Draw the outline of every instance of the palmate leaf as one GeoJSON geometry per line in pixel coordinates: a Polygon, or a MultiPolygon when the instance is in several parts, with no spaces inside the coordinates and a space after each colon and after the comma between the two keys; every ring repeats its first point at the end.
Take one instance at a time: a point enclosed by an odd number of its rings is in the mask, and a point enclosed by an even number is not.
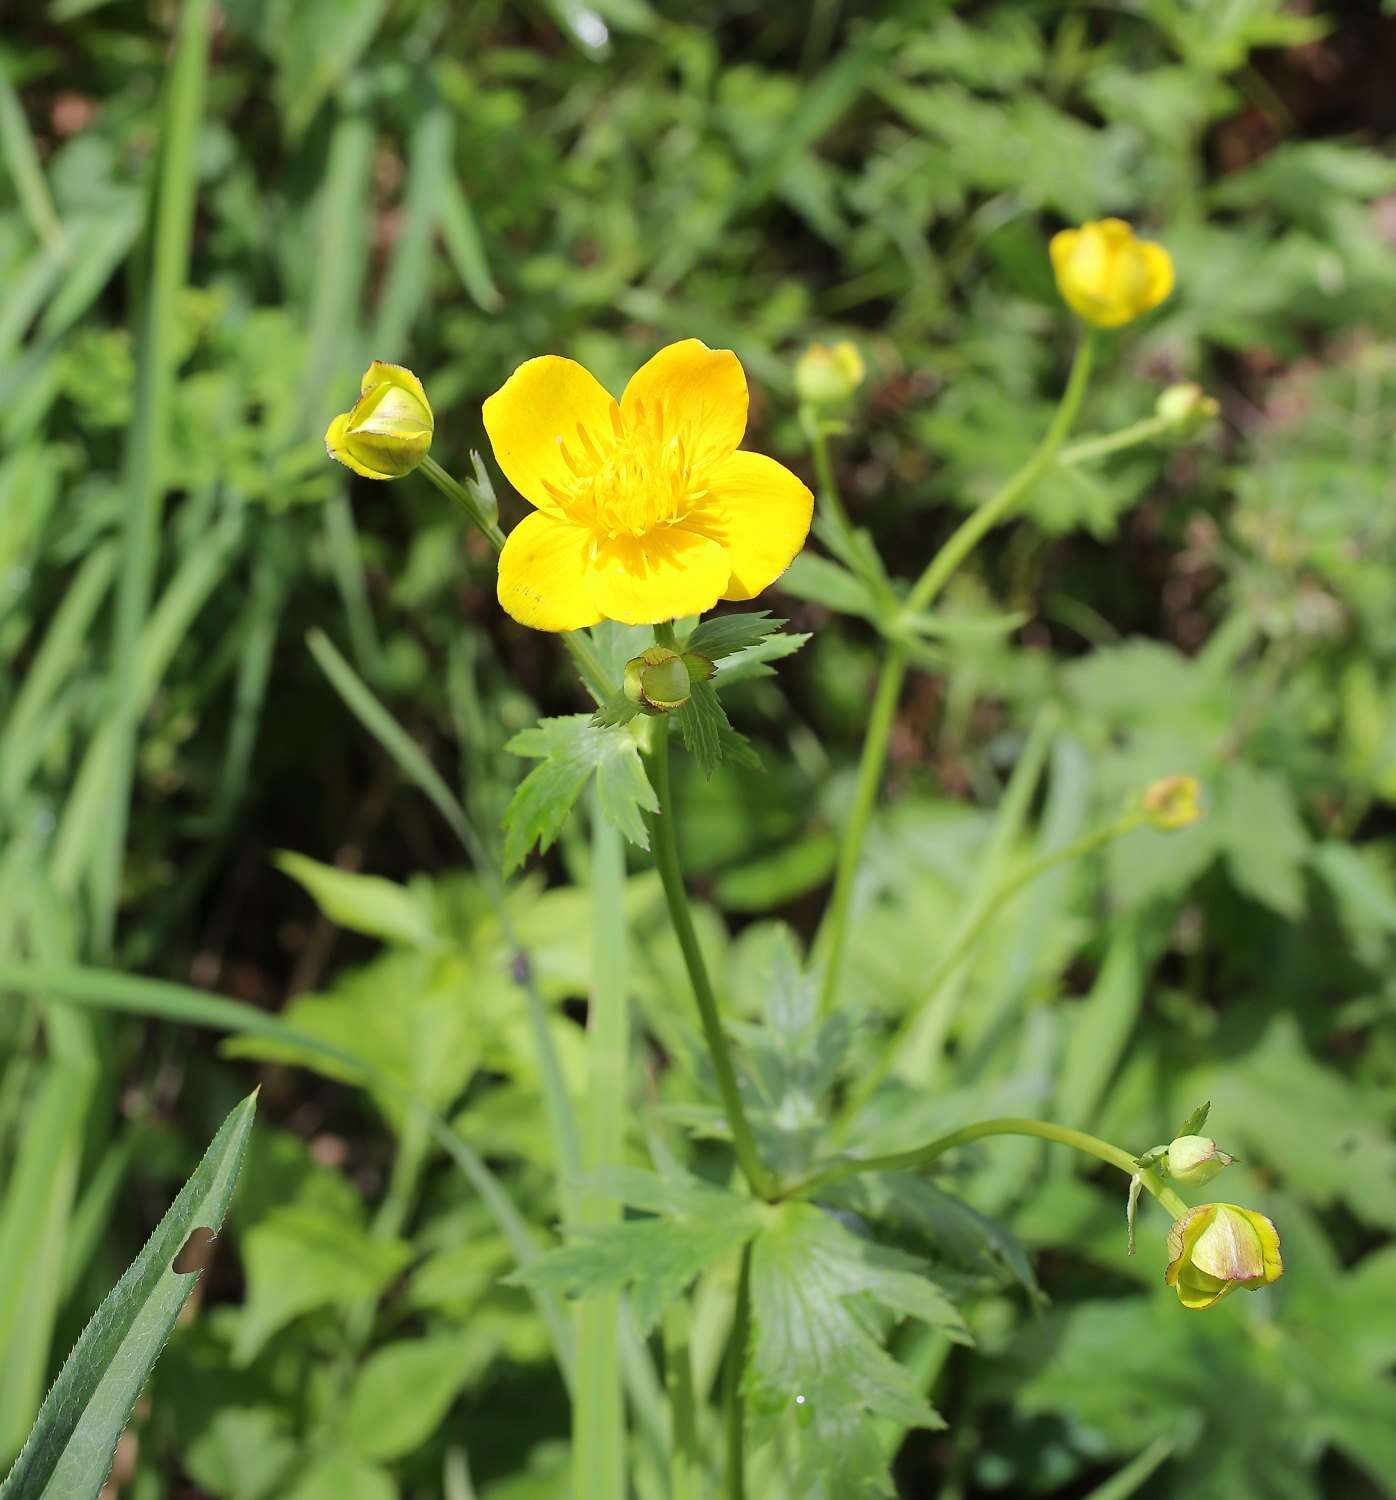
{"type": "Polygon", "coordinates": [[[624,1201],[656,1216],[577,1233],[566,1246],[546,1253],[509,1280],[513,1283],[557,1291],[575,1299],[628,1287],[635,1320],[643,1330],[652,1326],[667,1303],[682,1294],[693,1278],[712,1263],[735,1252],[756,1234],[763,1220],[760,1205],[677,1172],[662,1177],[639,1171],[606,1173],[603,1184],[624,1201]]]}
{"type": "Polygon", "coordinates": [[[733,729],[711,682],[692,683],[690,700],[673,714],[679,726],[685,747],[693,754],[705,776],[710,776],[721,763],[728,760],[759,768],[760,763],[746,738],[733,729]]]}
{"type": "Polygon", "coordinates": [[[913,1378],[883,1347],[883,1334],[893,1320],[913,1316],[959,1341],[969,1342],[962,1318],[945,1294],[916,1259],[859,1239],[828,1214],[808,1203],[789,1203],[767,1214],[767,1224],[753,1242],[751,1269],[752,1340],[747,1371],[747,1389],[754,1417],[769,1424],[784,1414],[797,1414],[800,1423],[799,1492],[832,1500],[853,1500],[857,1496],[891,1494],[884,1449],[872,1416],[887,1417],[906,1426],[944,1426],[913,1378]]]}
{"type": "Polygon", "coordinates": [[[591,777],[595,774],[598,807],[629,841],[646,850],[649,846],[643,813],[659,810],[633,736],[624,728],[596,727],[586,714],[543,719],[535,727],[515,735],[506,748],[518,755],[542,761],[519,785],[505,815],[505,865],[509,870],[519,865],[533,846],[545,851],[557,837],[575,801],[591,777]]]}
{"type": "Polygon", "coordinates": [[[172,1267],[195,1229],[220,1230],[242,1162],[255,1110],[255,1093],[231,1111],[195,1170],[143,1248],[84,1329],[41,1408],[34,1427],[11,1472],[0,1487],[0,1500],[94,1500],[105,1483],[120,1434],[159,1354],[198,1279],[198,1269],[179,1272],[172,1267]]]}

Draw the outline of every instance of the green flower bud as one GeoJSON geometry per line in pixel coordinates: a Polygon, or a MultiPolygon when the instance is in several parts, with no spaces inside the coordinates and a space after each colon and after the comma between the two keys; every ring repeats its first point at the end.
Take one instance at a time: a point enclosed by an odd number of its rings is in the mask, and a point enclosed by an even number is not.
{"type": "Polygon", "coordinates": [[[1200,786],[1196,778],[1188,775],[1173,775],[1156,780],[1144,791],[1142,804],[1153,827],[1160,831],[1175,831],[1189,826],[1201,817],[1200,786]]]}
{"type": "Polygon", "coordinates": [[[795,367],[795,383],[800,400],[813,406],[837,406],[848,400],[865,378],[865,365],[857,348],[851,341],[843,340],[829,346],[814,342],[800,357],[795,367]]]}
{"type": "Polygon", "coordinates": [[[653,646],[628,662],[624,670],[623,689],[625,696],[645,712],[653,714],[668,713],[682,706],[690,698],[692,683],[709,679],[716,669],[711,661],[695,653],[679,654],[665,646],[653,646]]]}
{"type": "Polygon", "coordinates": [[[1174,1139],[1168,1147],[1166,1161],[1168,1175],[1180,1184],[1190,1187],[1201,1187],[1213,1180],[1235,1158],[1217,1148],[1215,1140],[1199,1135],[1185,1135],[1174,1139]]]}
{"type": "Polygon", "coordinates": [[[383,480],[397,478],[412,472],[429,453],[434,430],[434,416],[421,381],[409,369],[375,360],[362,377],[360,398],[351,411],[335,417],[324,436],[329,455],[364,477],[383,480]]]}
{"type": "Polygon", "coordinates": [[[1185,1308],[1204,1309],[1213,1305],[1238,1288],[1256,1290],[1279,1279],[1283,1272],[1278,1232],[1273,1222],[1263,1214],[1234,1205],[1214,1203],[1196,1206],[1172,1224],[1168,1237],[1169,1263],[1165,1272],[1165,1283],[1175,1288],[1185,1308]]]}
{"type": "Polygon", "coordinates": [[[1218,401],[1204,392],[1196,382],[1180,382],[1165,389],[1157,399],[1155,407],[1156,416],[1171,426],[1179,436],[1188,437],[1202,430],[1218,416],[1220,409],[1218,401]]]}

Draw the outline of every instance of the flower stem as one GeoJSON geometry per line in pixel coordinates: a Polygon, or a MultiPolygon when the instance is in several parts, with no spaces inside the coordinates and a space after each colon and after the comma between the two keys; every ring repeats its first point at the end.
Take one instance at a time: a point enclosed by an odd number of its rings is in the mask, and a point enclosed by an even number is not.
{"type": "Polygon", "coordinates": [[[1112,433],[1082,439],[1062,447],[1056,456],[1056,464],[1061,467],[1069,467],[1095,460],[1165,435],[1177,425],[1164,418],[1153,416],[1131,424],[1112,433]]]}
{"type": "Polygon", "coordinates": [[[421,472],[446,496],[464,509],[472,522],[486,538],[497,553],[503,550],[505,536],[495,520],[484,511],[466,486],[462,485],[428,454],[419,465],[421,472]]]}
{"type": "Polygon", "coordinates": [[[921,1014],[936,1001],[942,989],[991,923],[1020,891],[1047,872],[1092,853],[1148,822],[1148,814],[1137,810],[1021,867],[994,890],[976,917],[952,941],[934,967],[927,982],[925,1001],[899,1023],[872,1069],[860,1075],[835,1127],[836,1137],[842,1135],[858,1113],[892,1073],[902,1048],[921,1014]]]}
{"type": "Polygon", "coordinates": [[[850,1158],[827,1165],[786,1189],[782,1198],[804,1197],[863,1173],[915,1170],[926,1166],[954,1148],[987,1137],[1011,1135],[1032,1137],[1067,1146],[1115,1167],[1131,1177],[1139,1174],[1143,1186],[1176,1218],[1187,1212],[1187,1204],[1151,1170],[1140,1171],[1133,1156],[1122,1149],[1080,1130],[1043,1121],[1013,1117],[1001,1117],[962,1127],[915,1149],[866,1158],[850,1158]]]}
{"type": "Polygon", "coordinates": [[[648,760],[651,781],[659,804],[658,811],[648,817],[655,864],[661,879],[672,923],[689,975],[738,1163],[754,1195],[769,1197],[772,1184],[757,1151],[755,1140],[741,1100],[736,1074],[720,1018],[717,1001],[698,942],[679,861],[669,766],[668,723],[662,720],[657,723],[648,760]]]}
{"type": "MultiPolygon", "coordinates": [[[[825,1011],[832,1009],[842,978],[853,884],[861,858],[862,847],[884,769],[891,729],[908,663],[908,649],[893,638],[885,656],[862,749],[853,808],[841,844],[833,892],[823,926],[825,948],[821,1003],[825,1011]]],[[[908,616],[927,610],[953,574],[986,533],[1001,520],[1052,463],[1079,413],[1094,358],[1096,334],[1088,329],[1079,343],[1063,395],[1051,424],[1034,453],[1002,487],[966,518],[931,560],[907,598],[903,611],[908,616]]]]}

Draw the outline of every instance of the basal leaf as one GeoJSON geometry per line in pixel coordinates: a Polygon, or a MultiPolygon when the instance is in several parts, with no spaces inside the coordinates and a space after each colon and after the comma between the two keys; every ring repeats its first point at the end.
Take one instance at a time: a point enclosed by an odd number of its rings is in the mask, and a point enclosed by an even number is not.
{"type": "Polygon", "coordinates": [[[859,1240],[832,1217],[809,1203],[790,1203],[775,1211],[753,1243],[751,1270],[752,1335],[746,1383],[754,1415],[768,1424],[786,1412],[799,1416],[799,1481],[811,1492],[847,1500],[860,1495],[891,1495],[884,1448],[872,1417],[886,1417],[907,1427],[944,1426],[910,1374],[884,1349],[883,1338],[892,1321],[910,1315],[961,1340],[968,1339],[959,1313],[914,1258],[859,1240]]]}
{"type": "Polygon", "coordinates": [[[119,1437],[155,1362],[198,1278],[198,1271],[177,1273],[172,1266],[194,1229],[220,1230],[240,1169],[255,1110],[255,1093],[231,1111],[195,1170],[143,1248],[84,1329],[41,1408],[35,1426],[0,1491],[0,1500],[94,1500],[106,1480],[119,1437]]]}

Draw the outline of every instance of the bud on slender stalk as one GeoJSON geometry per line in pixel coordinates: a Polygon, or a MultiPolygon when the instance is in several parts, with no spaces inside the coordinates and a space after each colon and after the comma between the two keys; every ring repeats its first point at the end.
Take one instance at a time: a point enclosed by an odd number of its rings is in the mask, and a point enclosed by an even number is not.
{"type": "Polygon", "coordinates": [[[420,379],[405,367],[374,360],[363,375],[360,398],[349,412],[335,417],[324,436],[329,455],[364,477],[381,480],[400,478],[412,472],[428,455],[434,431],[434,415],[420,379]]]}
{"type": "Polygon", "coordinates": [[[859,350],[851,341],[843,340],[829,346],[815,342],[801,355],[795,367],[795,386],[801,401],[814,406],[837,406],[849,400],[865,377],[865,366],[859,350]]]}
{"type": "Polygon", "coordinates": [[[1206,394],[1197,382],[1181,382],[1168,387],[1158,397],[1155,404],[1155,414],[1161,421],[1166,422],[1179,437],[1191,437],[1212,422],[1221,411],[1217,399],[1206,394]]]}

